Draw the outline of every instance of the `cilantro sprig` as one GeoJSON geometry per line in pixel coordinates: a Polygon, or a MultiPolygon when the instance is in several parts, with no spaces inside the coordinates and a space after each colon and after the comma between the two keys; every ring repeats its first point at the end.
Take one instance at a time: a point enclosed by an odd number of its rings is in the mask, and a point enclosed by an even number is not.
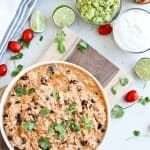
{"type": "Polygon", "coordinates": [[[132,132],[132,136],[126,139],[127,140],[129,140],[136,137],[150,137],[150,135],[146,134],[141,134],[141,131],[137,130],[135,130],[132,132]]]}
{"type": "Polygon", "coordinates": [[[11,76],[14,77],[18,75],[22,70],[23,69],[23,65],[19,64],[19,66],[18,64],[14,71],[12,71],[11,76]]]}
{"type": "Polygon", "coordinates": [[[141,97],[138,101],[126,107],[123,107],[119,105],[118,104],[113,107],[111,111],[111,114],[112,118],[120,118],[124,116],[125,112],[125,110],[137,104],[145,105],[149,103],[150,103],[150,97],[141,97]]]}
{"type": "Polygon", "coordinates": [[[80,41],[77,46],[78,49],[82,52],[87,52],[89,49],[89,45],[84,41],[80,41]]]}
{"type": "Polygon", "coordinates": [[[23,53],[19,52],[21,53],[19,53],[15,55],[11,56],[10,60],[15,60],[24,58],[23,57],[23,53]]]}
{"type": "Polygon", "coordinates": [[[48,138],[46,137],[41,137],[38,142],[38,147],[39,145],[40,149],[45,150],[49,150],[51,146],[51,144],[48,138]]]}
{"type": "Polygon", "coordinates": [[[66,112],[69,116],[70,115],[74,114],[77,106],[77,103],[74,101],[73,101],[66,110],[66,112]]]}
{"type": "Polygon", "coordinates": [[[113,86],[111,88],[111,93],[114,95],[118,94],[117,93],[117,88],[116,90],[117,86],[121,85],[119,86],[123,87],[125,86],[129,83],[129,79],[127,78],[120,78],[118,82],[113,86]]]}
{"type": "Polygon", "coordinates": [[[66,49],[65,47],[65,43],[64,45],[66,34],[65,35],[64,31],[60,31],[62,32],[58,32],[56,35],[55,41],[57,44],[57,48],[60,53],[64,53],[66,49]]]}
{"type": "Polygon", "coordinates": [[[30,131],[34,129],[35,129],[35,121],[33,120],[29,120],[31,121],[24,122],[23,125],[22,125],[25,130],[26,131],[30,131]]]}

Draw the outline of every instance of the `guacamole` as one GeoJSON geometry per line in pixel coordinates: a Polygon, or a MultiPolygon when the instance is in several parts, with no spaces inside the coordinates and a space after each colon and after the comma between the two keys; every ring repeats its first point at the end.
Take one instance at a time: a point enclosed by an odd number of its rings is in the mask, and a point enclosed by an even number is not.
{"type": "Polygon", "coordinates": [[[77,9],[78,9],[80,14],[83,19],[87,21],[97,25],[104,24],[111,21],[113,18],[120,4],[120,0],[77,0],[76,3],[77,9]]]}

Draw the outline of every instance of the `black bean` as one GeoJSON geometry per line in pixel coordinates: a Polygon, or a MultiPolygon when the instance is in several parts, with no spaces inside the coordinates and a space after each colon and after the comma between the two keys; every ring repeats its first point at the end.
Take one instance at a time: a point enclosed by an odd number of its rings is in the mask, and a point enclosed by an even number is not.
{"type": "Polygon", "coordinates": [[[93,103],[95,103],[97,102],[93,99],[91,99],[92,104],[93,103]]]}
{"type": "Polygon", "coordinates": [[[46,100],[50,100],[50,97],[48,96],[46,96],[46,100]]]}
{"type": "Polygon", "coordinates": [[[52,111],[51,109],[50,113],[54,113],[53,109],[52,111]]]}
{"type": "Polygon", "coordinates": [[[65,71],[68,73],[70,73],[70,70],[65,71]]]}
{"type": "Polygon", "coordinates": [[[48,69],[53,75],[57,70],[58,69],[54,66],[49,66],[48,69]]]}
{"type": "Polygon", "coordinates": [[[100,130],[102,128],[102,124],[100,123],[98,123],[97,129],[100,130]]]}
{"type": "Polygon", "coordinates": [[[9,103],[8,101],[7,106],[10,107],[12,103],[10,101],[9,103]]]}
{"type": "Polygon", "coordinates": [[[23,76],[19,79],[23,80],[27,80],[28,78],[28,76],[26,75],[23,76]]]}
{"type": "Polygon", "coordinates": [[[63,142],[60,143],[63,144],[67,143],[67,141],[63,141],[63,142]]]}
{"type": "Polygon", "coordinates": [[[18,113],[16,117],[17,117],[17,125],[20,125],[21,124],[23,120],[21,114],[18,113]]]}
{"type": "Polygon", "coordinates": [[[15,103],[18,104],[21,102],[17,100],[15,103]]]}
{"type": "Polygon", "coordinates": [[[69,105],[69,101],[68,100],[64,100],[65,105],[69,105]]]}
{"type": "Polygon", "coordinates": [[[15,96],[15,94],[14,93],[10,93],[10,96],[15,96]]]}
{"type": "Polygon", "coordinates": [[[8,117],[8,114],[4,114],[3,117],[4,118],[8,117]]]}
{"type": "Polygon", "coordinates": [[[77,84],[79,82],[76,80],[70,80],[69,83],[72,84],[77,84]]]}
{"type": "Polygon", "coordinates": [[[83,100],[81,101],[81,105],[86,105],[87,107],[88,101],[84,100],[83,100]]]}
{"type": "Polygon", "coordinates": [[[31,107],[29,107],[25,110],[30,111],[32,110],[31,107]]]}
{"type": "Polygon", "coordinates": [[[44,77],[42,77],[41,80],[41,84],[43,85],[47,85],[47,79],[44,77]]]}
{"type": "Polygon", "coordinates": [[[78,93],[79,92],[82,90],[79,86],[77,89],[78,93]]]}
{"type": "Polygon", "coordinates": [[[38,118],[38,116],[36,115],[32,115],[33,120],[37,120],[38,118]]]}
{"type": "Polygon", "coordinates": [[[92,108],[92,104],[91,105],[90,103],[89,108],[92,108]]]}
{"type": "Polygon", "coordinates": [[[25,139],[27,138],[21,138],[22,142],[22,144],[25,144],[27,140],[25,139]]]}
{"type": "Polygon", "coordinates": [[[12,141],[10,140],[12,140],[12,136],[8,136],[8,138],[7,136],[8,140],[12,141]]]}
{"type": "Polygon", "coordinates": [[[84,140],[80,141],[80,142],[82,146],[85,146],[89,143],[86,141],[82,141],[84,140]]]}
{"type": "Polygon", "coordinates": [[[97,139],[97,143],[101,143],[101,140],[99,139],[97,139]]]}
{"type": "Polygon", "coordinates": [[[14,150],[21,150],[21,149],[15,146],[14,145],[14,150]]]}
{"type": "Polygon", "coordinates": [[[105,132],[106,131],[103,127],[101,130],[101,132],[105,132]]]}

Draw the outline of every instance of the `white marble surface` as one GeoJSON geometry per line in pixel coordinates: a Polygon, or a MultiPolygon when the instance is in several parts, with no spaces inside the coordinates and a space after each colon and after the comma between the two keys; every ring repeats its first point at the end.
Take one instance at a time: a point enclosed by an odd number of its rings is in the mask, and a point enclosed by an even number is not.
{"type": "MultiPolygon", "coordinates": [[[[120,119],[111,119],[110,124],[110,128],[106,139],[102,146],[102,150],[149,150],[150,138],[142,137],[131,139],[133,140],[125,141],[128,137],[132,136],[132,131],[136,129],[141,131],[143,135],[144,134],[150,134],[150,116],[149,118],[150,110],[150,104],[146,106],[142,106],[138,104],[127,110],[124,117],[120,119]]],[[[124,71],[128,73],[135,81],[133,87],[130,89],[137,89],[141,95],[150,96],[150,85],[147,85],[145,89],[143,89],[144,82],[138,79],[135,75],[133,71],[134,66],[137,60],[145,56],[150,58],[150,52],[142,54],[133,54],[126,52],[120,50],[116,45],[113,39],[113,35],[105,36],[105,37],[98,35],[96,27],[92,27],[83,22],[78,16],[76,21],[70,28],[77,33],[81,37],[88,42],[101,53],[115,64],[124,71]]],[[[61,29],[56,27],[53,23],[51,16],[53,11],[56,6],[63,4],[68,4],[74,8],[74,0],[42,0],[38,2],[36,9],[39,9],[46,18],[46,31],[41,34],[45,37],[41,43],[39,40],[40,34],[36,36],[29,49],[24,50],[25,55],[24,59],[16,63],[22,63],[28,66],[33,63],[37,62],[40,57],[52,42],[54,38],[55,32],[61,29]]],[[[132,7],[141,7],[146,9],[150,11],[150,4],[146,5],[142,5],[136,4],[131,0],[123,0],[123,6],[122,11],[132,7]]],[[[13,67],[13,63],[8,60],[10,54],[8,54],[3,61],[9,63],[9,70],[11,71],[13,67]]],[[[10,77],[6,77],[1,79],[0,80],[0,86],[5,85],[9,80],[10,82],[10,77]]],[[[117,100],[113,99],[118,103],[125,106],[128,105],[123,102],[123,99],[117,100]]]]}

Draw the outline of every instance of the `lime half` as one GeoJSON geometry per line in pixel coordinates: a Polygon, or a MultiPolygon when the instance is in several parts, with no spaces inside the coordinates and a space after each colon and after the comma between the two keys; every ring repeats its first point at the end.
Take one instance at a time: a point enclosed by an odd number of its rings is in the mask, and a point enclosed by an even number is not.
{"type": "Polygon", "coordinates": [[[55,24],[59,27],[63,27],[71,25],[75,20],[75,14],[71,7],[64,5],[62,5],[58,7],[54,10],[53,14],[52,18],[53,16],[53,20],[55,24]]]}
{"type": "Polygon", "coordinates": [[[150,80],[150,58],[142,58],[136,63],[135,68],[135,70],[136,74],[139,78],[143,80],[148,81],[150,80]]]}
{"type": "Polygon", "coordinates": [[[43,32],[45,29],[45,18],[41,15],[40,11],[36,10],[38,11],[33,12],[33,14],[32,14],[30,23],[31,25],[31,29],[35,32],[43,32]]]}

